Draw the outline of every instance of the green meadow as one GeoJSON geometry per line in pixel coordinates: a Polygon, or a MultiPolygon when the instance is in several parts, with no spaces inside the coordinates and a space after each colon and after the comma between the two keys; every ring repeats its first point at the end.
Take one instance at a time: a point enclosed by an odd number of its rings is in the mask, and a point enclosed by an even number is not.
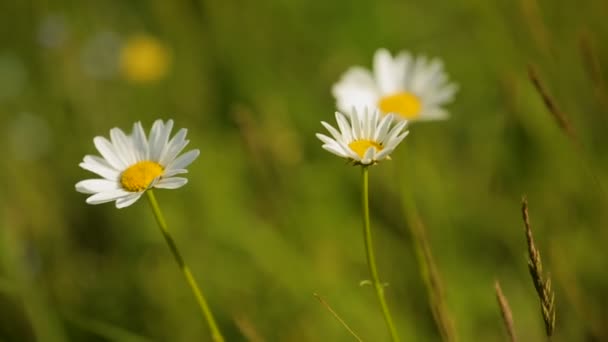
{"type": "Polygon", "coordinates": [[[144,198],[122,210],[109,203],[89,206],[74,184],[97,176],[77,166],[86,154],[98,154],[92,141],[116,126],[129,133],[134,122],[141,121],[147,133],[156,119],[174,119],[175,129],[188,128],[189,149],[200,149],[201,154],[188,168],[188,185],[176,190],[154,190],[174,239],[205,295],[226,341],[356,341],[323,303],[327,304],[364,341],[388,341],[390,337],[373,289],[365,281],[370,279],[363,240],[360,169],[323,150],[314,133],[327,133],[320,120],[334,125],[335,100],[330,90],[348,68],[357,65],[370,69],[377,48],[441,58],[450,80],[460,88],[448,106],[449,120],[408,123],[409,134],[388,160],[370,167],[370,210],[377,264],[387,301],[402,341],[509,341],[494,288],[498,280],[512,312],[513,328],[518,341],[547,340],[539,298],[528,269],[528,248],[521,209],[523,195],[527,196],[531,227],[545,277],[554,291],[556,319],[552,341],[608,341],[608,253],[608,26],[608,2],[555,0],[295,1],[158,1],[4,1],[0,2],[0,142],[3,148],[0,176],[0,341],[211,341],[208,328],[144,198]]]}

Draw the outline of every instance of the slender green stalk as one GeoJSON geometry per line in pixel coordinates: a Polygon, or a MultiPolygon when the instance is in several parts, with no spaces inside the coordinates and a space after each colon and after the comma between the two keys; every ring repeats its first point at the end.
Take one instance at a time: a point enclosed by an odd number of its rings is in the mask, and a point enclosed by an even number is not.
{"type": "Polygon", "coordinates": [[[173,239],[169,233],[168,228],[152,189],[146,191],[149,202],[159,226],[162,234],[185,277],[187,282],[196,298],[200,308],[211,332],[211,336],[214,342],[223,342],[224,339],[219,329],[212,313],[202,292],[199,287],[190,270],[183,259],[173,239]]]}
{"type": "Polygon", "coordinates": [[[380,281],[376,265],[372,241],[372,237],[370,224],[369,203],[369,173],[368,166],[362,166],[362,200],[363,214],[364,236],[367,261],[372,279],[372,282],[388,328],[393,342],[400,341],[391,315],[384,296],[384,286],[380,281]]]}

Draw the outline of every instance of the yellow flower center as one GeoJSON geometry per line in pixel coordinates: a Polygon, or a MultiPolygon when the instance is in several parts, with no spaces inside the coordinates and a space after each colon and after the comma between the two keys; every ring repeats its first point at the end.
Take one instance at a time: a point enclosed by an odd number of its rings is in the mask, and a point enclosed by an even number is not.
{"type": "Polygon", "coordinates": [[[420,99],[415,95],[409,92],[403,91],[382,97],[378,102],[378,107],[384,114],[393,113],[397,114],[406,119],[410,119],[417,118],[420,114],[422,105],[420,99]]]}
{"type": "Polygon", "coordinates": [[[121,175],[120,182],[124,189],[131,192],[138,192],[143,191],[148,188],[152,181],[163,174],[164,168],[159,164],[152,161],[141,161],[126,169],[121,175]]]}
{"type": "Polygon", "coordinates": [[[375,151],[380,151],[384,148],[383,147],[382,145],[374,141],[365,139],[360,139],[362,140],[356,140],[350,143],[349,146],[357,155],[362,158],[369,147],[373,147],[377,150],[375,151]]]}
{"type": "Polygon", "coordinates": [[[124,76],[130,81],[143,83],[156,81],[163,78],[167,73],[169,69],[171,61],[170,52],[160,41],[153,37],[145,35],[137,35],[128,40],[122,49],[120,57],[120,65],[124,76]]]}

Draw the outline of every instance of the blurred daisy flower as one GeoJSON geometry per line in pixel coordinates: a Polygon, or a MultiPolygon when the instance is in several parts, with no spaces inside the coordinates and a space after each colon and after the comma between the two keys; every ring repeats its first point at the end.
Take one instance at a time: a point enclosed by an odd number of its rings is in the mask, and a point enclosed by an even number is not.
{"type": "Polygon", "coordinates": [[[441,107],[451,101],[457,90],[457,85],[448,81],[448,75],[444,72],[442,61],[436,58],[429,61],[425,56],[414,57],[405,50],[394,57],[385,49],[378,49],[375,54],[373,64],[373,73],[362,67],[353,67],[344,73],[340,81],[332,87],[332,92],[337,102],[337,110],[346,111],[353,107],[360,108],[364,106],[372,108],[378,108],[382,114],[394,113],[399,118],[407,120],[435,120],[448,118],[449,113],[441,107]]]}
{"type": "Polygon", "coordinates": [[[129,206],[138,200],[147,189],[152,188],[177,189],[187,183],[187,179],[173,176],[180,174],[187,173],[186,167],[192,163],[199,155],[199,149],[191,150],[177,157],[190,141],[186,139],[187,130],[182,128],[169,140],[173,125],[173,121],[169,119],[166,123],[161,120],[156,120],[147,138],[140,121],[134,124],[132,134],[127,136],[120,128],[114,128],[110,130],[110,140],[100,136],[94,138],[94,144],[102,157],[87,155],[79,166],[102,177],[101,179],[89,179],[78,182],[75,187],[78,192],[92,195],[85,200],[89,204],[99,204],[114,201],[117,208],[123,208],[129,206]]]}
{"type": "Polygon", "coordinates": [[[161,41],[154,37],[147,35],[140,34],[127,39],[120,53],[120,65],[123,76],[130,81],[138,83],[144,83],[157,81],[165,77],[169,70],[171,62],[170,52],[161,41]]]}
{"type": "Polygon", "coordinates": [[[316,135],[324,144],[322,148],[340,157],[348,159],[359,165],[368,165],[375,164],[381,160],[390,158],[390,155],[409,132],[404,130],[406,125],[407,121],[403,120],[393,125],[394,119],[394,115],[390,114],[382,117],[378,110],[368,110],[366,106],[360,114],[353,108],[347,116],[339,112],[334,113],[340,132],[326,122],[321,122],[324,127],[329,131],[333,138],[331,138],[323,134],[317,133],[316,135]]]}

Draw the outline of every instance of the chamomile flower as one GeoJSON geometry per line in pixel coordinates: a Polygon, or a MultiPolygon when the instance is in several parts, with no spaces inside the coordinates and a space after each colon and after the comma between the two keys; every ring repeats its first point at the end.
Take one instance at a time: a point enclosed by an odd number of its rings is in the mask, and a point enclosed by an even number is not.
{"type": "Polygon", "coordinates": [[[407,122],[408,121],[402,120],[393,125],[394,119],[394,115],[391,114],[381,117],[379,111],[363,108],[360,114],[353,107],[349,113],[345,115],[339,112],[334,113],[340,130],[337,130],[326,122],[321,122],[324,127],[329,131],[333,138],[331,138],[323,134],[317,133],[316,135],[324,144],[322,148],[340,157],[348,159],[356,164],[365,165],[369,165],[374,164],[384,159],[390,158],[390,155],[409,132],[404,130],[407,122]]]}
{"type": "Polygon", "coordinates": [[[187,179],[182,177],[174,177],[179,174],[187,173],[186,167],[194,161],[200,153],[198,149],[191,150],[177,157],[190,141],[186,139],[187,130],[182,127],[173,138],[169,139],[173,126],[173,121],[155,120],[150,133],[147,138],[140,121],[134,124],[132,134],[127,136],[120,128],[114,128],[110,130],[110,140],[100,136],[94,138],[94,143],[101,156],[87,155],[79,166],[102,177],[98,179],[89,179],[78,182],[75,187],[78,192],[93,195],[87,198],[86,202],[90,204],[99,204],[114,201],[117,208],[123,208],[129,206],[138,200],[147,189],[152,188],[177,189],[187,183],[187,179]]]}
{"type": "Polygon", "coordinates": [[[337,103],[338,110],[346,111],[353,107],[360,108],[364,106],[371,108],[378,108],[382,114],[394,113],[398,118],[412,121],[417,120],[435,120],[448,118],[449,114],[442,106],[451,101],[457,90],[457,85],[448,81],[448,75],[444,72],[442,61],[436,58],[428,61],[425,56],[414,57],[405,50],[394,57],[385,49],[378,49],[375,54],[373,64],[373,72],[361,67],[353,67],[344,73],[340,81],[332,87],[332,91],[337,103]]]}

